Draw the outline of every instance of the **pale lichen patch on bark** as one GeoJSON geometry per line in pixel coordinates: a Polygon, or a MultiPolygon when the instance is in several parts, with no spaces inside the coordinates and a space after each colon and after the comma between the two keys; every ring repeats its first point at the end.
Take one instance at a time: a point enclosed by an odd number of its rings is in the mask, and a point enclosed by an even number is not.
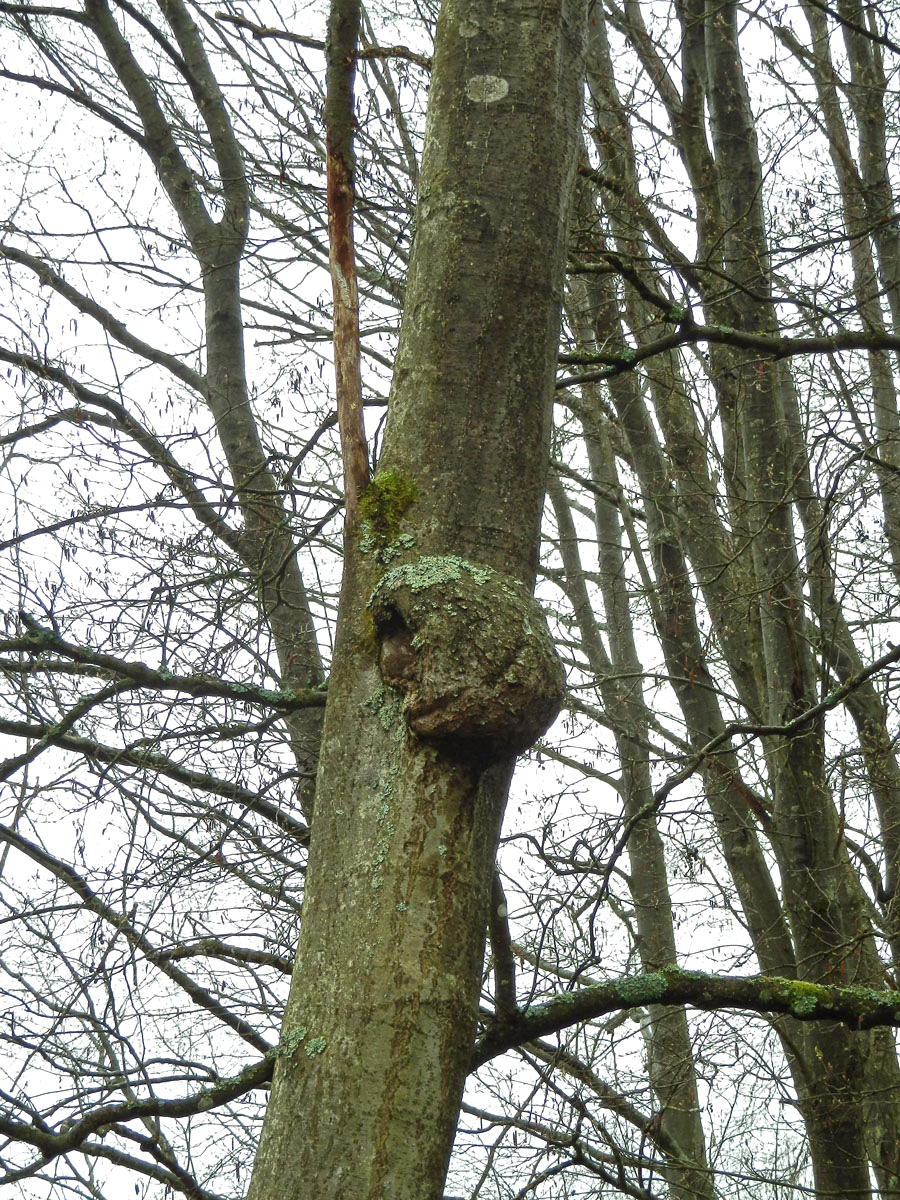
{"type": "Polygon", "coordinates": [[[278,1056],[285,1058],[292,1058],[295,1054],[306,1037],[307,1033],[307,1028],[301,1025],[297,1025],[282,1030],[278,1046],[275,1052],[278,1056]]]}
{"type": "Polygon", "coordinates": [[[466,86],[466,94],[469,100],[486,104],[495,102],[504,98],[509,93],[509,84],[507,80],[501,77],[492,75],[475,75],[468,80],[466,86]]]}

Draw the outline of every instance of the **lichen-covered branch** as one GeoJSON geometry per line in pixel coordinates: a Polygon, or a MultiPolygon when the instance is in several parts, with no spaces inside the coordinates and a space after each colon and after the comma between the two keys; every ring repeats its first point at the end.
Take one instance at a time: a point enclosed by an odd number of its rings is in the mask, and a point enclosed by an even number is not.
{"type": "Polygon", "coordinates": [[[900,1028],[900,992],[862,987],[839,987],[768,976],[722,977],[670,966],[649,974],[620,978],[572,992],[566,992],[545,1003],[530,1008],[511,1020],[496,1021],[477,1041],[472,1064],[473,1070],[513,1047],[623,1009],[644,1007],[648,1005],[686,1005],[707,1011],[730,1009],[769,1015],[782,1014],[803,1021],[841,1022],[858,1031],[881,1026],[900,1028]]]}
{"type": "Polygon", "coordinates": [[[40,626],[33,618],[21,613],[22,620],[28,630],[28,635],[0,640],[0,651],[9,653],[17,651],[36,655],[52,653],[74,662],[95,668],[98,673],[115,679],[131,681],[136,686],[162,692],[178,692],[198,697],[218,697],[250,704],[257,704],[283,711],[324,707],[327,697],[323,688],[273,690],[251,684],[233,683],[208,675],[180,675],[142,663],[123,659],[69,642],[53,631],[40,626]]]}

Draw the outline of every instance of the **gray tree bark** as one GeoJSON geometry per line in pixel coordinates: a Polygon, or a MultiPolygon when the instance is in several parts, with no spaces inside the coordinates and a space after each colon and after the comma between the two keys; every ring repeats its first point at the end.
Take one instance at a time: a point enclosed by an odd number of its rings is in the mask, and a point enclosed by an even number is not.
{"type": "Polygon", "coordinates": [[[414,248],[382,462],[360,502],[360,523],[349,530],[334,665],[330,682],[300,946],[262,1139],[250,1191],[251,1200],[440,1196],[471,1051],[494,857],[513,756],[543,730],[561,701],[561,677],[531,593],[536,562],[565,253],[567,209],[581,101],[584,6],[581,0],[498,5],[446,0],[438,24],[414,248]]]}
{"type": "MultiPolygon", "coordinates": [[[[747,709],[776,722],[815,699],[814,675],[807,652],[790,507],[783,499],[791,493],[812,538],[803,464],[792,459],[789,372],[725,346],[710,347],[711,373],[720,408],[731,529],[749,550],[732,549],[710,501],[716,492],[694,447],[702,442],[681,391],[677,362],[657,367],[649,380],[655,411],[670,453],[665,461],[653,453],[656,438],[639,396],[617,407],[642,485],[654,559],[660,637],[692,740],[698,749],[724,728],[695,626],[683,542],[703,589],[736,689],[747,709]],[[752,596],[759,596],[761,621],[752,620],[752,596]]],[[[783,913],[762,861],[736,764],[720,752],[704,771],[707,795],[761,963],[788,976],[828,978],[849,972],[877,987],[881,979],[863,896],[852,878],[824,775],[824,750],[818,729],[789,745],[777,738],[770,750],[776,806],[774,821],[758,813],[778,856],[785,895],[783,913]]],[[[646,47],[643,52],[670,113],[698,204],[699,259],[714,270],[693,280],[708,313],[736,328],[776,329],[760,208],[761,172],[731,11],[683,5],[683,100],[646,47]],[[704,137],[703,100],[710,106],[714,159],[704,137]],[[723,274],[738,284],[731,296],[720,287],[723,274]]],[[[869,1194],[867,1156],[885,1195],[895,1194],[896,1057],[877,1036],[871,1040],[826,1027],[810,1033],[780,1027],[809,1133],[818,1188],[856,1195],[869,1194]]],[[[887,831],[891,787],[879,717],[863,688],[848,705],[863,735],[866,760],[887,831]]],[[[598,142],[608,173],[628,181],[628,126],[620,120],[608,62],[593,90],[607,102],[598,142]]],[[[840,677],[850,677],[853,642],[833,621],[818,521],[810,559],[826,586],[811,604],[829,641],[826,656],[840,677]]],[[[629,243],[628,212],[617,223],[617,251],[658,291],[664,287],[638,241],[629,243]]],[[[651,335],[652,313],[626,282],[627,319],[639,343],[651,335]]],[[[620,338],[614,309],[599,331],[607,344],[620,338]]],[[[641,45],[640,11],[628,9],[631,36],[641,45]]]]}
{"type": "MultiPolygon", "coordinates": [[[[838,976],[869,983],[877,961],[870,949],[871,935],[849,867],[824,769],[823,730],[812,725],[806,737],[771,740],[767,746],[773,785],[774,818],[772,840],[781,872],[785,907],[790,919],[801,977],[813,980],[838,976]]],[[[759,591],[768,719],[775,724],[808,707],[816,697],[815,670],[803,628],[803,603],[790,506],[790,465],[778,377],[774,363],[736,355],[732,366],[742,394],[741,438],[756,587],[759,591]]],[[[707,13],[706,39],[711,127],[719,174],[719,195],[726,231],[723,241],[725,270],[741,289],[733,301],[735,328],[775,329],[761,197],[762,181],[753,122],[738,53],[736,12],[731,4],[707,13]]],[[[864,1198],[871,1193],[861,1097],[866,1093],[867,1042],[824,1025],[816,1032],[814,1052],[826,1067],[806,1105],[817,1189],[864,1198]]]]}

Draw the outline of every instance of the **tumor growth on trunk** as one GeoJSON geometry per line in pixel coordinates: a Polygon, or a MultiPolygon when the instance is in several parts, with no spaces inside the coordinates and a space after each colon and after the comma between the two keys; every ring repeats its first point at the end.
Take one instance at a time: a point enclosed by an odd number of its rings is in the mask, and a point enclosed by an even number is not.
{"type": "Polygon", "coordinates": [[[558,715],[564,700],[564,675],[540,607],[517,580],[454,556],[427,556],[389,570],[378,583],[368,604],[379,640],[379,667],[384,683],[402,693],[404,721],[415,734],[449,751],[492,761],[528,750],[558,715]]]}

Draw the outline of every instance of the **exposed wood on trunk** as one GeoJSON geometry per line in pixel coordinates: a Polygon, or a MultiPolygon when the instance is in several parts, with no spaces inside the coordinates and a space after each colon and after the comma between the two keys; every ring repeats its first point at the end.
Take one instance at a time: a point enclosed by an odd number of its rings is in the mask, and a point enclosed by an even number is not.
{"type": "Polygon", "coordinates": [[[333,338],[337,409],[343,463],[346,528],[349,534],[355,529],[359,499],[369,480],[369,465],[364,420],[360,354],[358,285],[353,236],[353,216],[355,193],[353,133],[355,123],[354,104],[354,80],[360,23],[359,0],[332,0],[326,45],[327,87],[325,110],[326,136],[326,164],[330,268],[333,288],[333,338]]]}

